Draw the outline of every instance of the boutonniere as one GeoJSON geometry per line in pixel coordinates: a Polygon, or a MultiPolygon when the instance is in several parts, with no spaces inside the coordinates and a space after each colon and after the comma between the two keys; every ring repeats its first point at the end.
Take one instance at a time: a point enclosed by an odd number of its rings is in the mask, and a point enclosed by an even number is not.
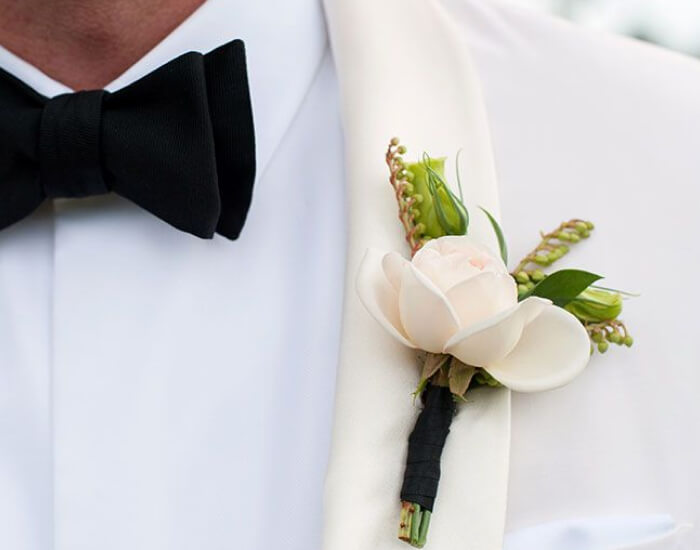
{"type": "Polygon", "coordinates": [[[423,365],[416,394],[423,406],[409,439],[402,490],[398,537],[416,547],[424,547],[438,489],[441,453],[459,403],[468,399],[471,388],[506,386],[514,391],[529,392],[549,390],[566,384],[582,372],[595,349],[604,354],[611,344],[631,346],[633,341],[620,317],[624,293],[594,284],[602,277],[584,270],[567,269],[551,272],[548,268],[569,251],[571,246],[588,238],[595,227],[588,221],[574,219],[541,236],[540,244],[509,272],[506,240],[496,219],[485,208],[473,214],[487,216],[498,240],[499,254],[492,251],[469,235],[470,214],[463,199],[457,170],[460,197],[450,190],[444,178],[445,158],[432,158],[425,153],[419,162],[404,162],[405,147],[394,137],[385,156],[411,256],[410,260],[396,251],[368,250],[361,264],[357,282],[358,295],[371,315],[399,342],[418,351],[423,365]]]}

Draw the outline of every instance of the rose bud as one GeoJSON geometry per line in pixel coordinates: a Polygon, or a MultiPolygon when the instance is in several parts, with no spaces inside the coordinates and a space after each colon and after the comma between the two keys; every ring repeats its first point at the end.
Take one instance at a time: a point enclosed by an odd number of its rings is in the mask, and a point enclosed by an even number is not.
{"type": "Polygon", "coordinates": [[[565,306],[566,309],[580,319],[589,322],[602,322],[616,319],[620,314],[622,310],[622,296],[618,293],[599,289],[589,288],[584,291],[574,300],[565,306]]]}
{"type": "Polygon", "coordinates": [[[407,164],[406,170],[412,174],[413,194],[420,195],[422,200],[415,206],[419,213],[417,217],[424,226],[424,236],[436,238],[447,235],[463,235],[467,233],[468,217],[466,209],[458,197],[449,190],[444,178],[445,158],[431,158],[426,155],[423,161],[407,164]]]}

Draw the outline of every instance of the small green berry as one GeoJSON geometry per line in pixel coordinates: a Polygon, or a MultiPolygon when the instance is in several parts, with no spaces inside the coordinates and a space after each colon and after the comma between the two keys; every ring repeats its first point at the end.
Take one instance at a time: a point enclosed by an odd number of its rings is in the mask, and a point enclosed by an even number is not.
{"type": "Polygon", "coordinates": [[[633,345],[634,341],[633,337],[628,335],[624,339],[624,345],[628,347],[630,347],[633,345]]]}
{"type": "Polygon", "coordinates": [[[601,341],[603,342],[598,343],[597,348],[600,353],[604,353],[608,350],[609,346],[609,344],[605,341],[601,341]]]}

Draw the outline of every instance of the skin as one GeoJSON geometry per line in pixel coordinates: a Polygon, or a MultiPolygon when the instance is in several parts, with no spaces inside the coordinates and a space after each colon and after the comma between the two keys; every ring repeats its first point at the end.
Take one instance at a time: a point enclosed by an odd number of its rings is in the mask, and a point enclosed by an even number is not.
{"type": "Polygon", "coordinates": [[[0,0],[0,44],[49,76],[75,90],[99,89],[111,82],[142,57],[169,34],[202,4],[205,0],[0,0]]]}

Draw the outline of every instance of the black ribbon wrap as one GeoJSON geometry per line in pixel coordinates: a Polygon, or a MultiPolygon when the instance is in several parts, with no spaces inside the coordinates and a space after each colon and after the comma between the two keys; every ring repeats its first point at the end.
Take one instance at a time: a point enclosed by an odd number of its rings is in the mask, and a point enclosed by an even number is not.
{"type": "Polygon", "coordinates": [[[441,472],[441,456],[455,411],[455,401],[449,388],[429,384],[423,392],[422,397],[424,407],[419,415],[414,428],[409,437],[409,445],[405,471],[401,493],[401,501],[414,503],[432,512],[437,491],[441,472]]]}

